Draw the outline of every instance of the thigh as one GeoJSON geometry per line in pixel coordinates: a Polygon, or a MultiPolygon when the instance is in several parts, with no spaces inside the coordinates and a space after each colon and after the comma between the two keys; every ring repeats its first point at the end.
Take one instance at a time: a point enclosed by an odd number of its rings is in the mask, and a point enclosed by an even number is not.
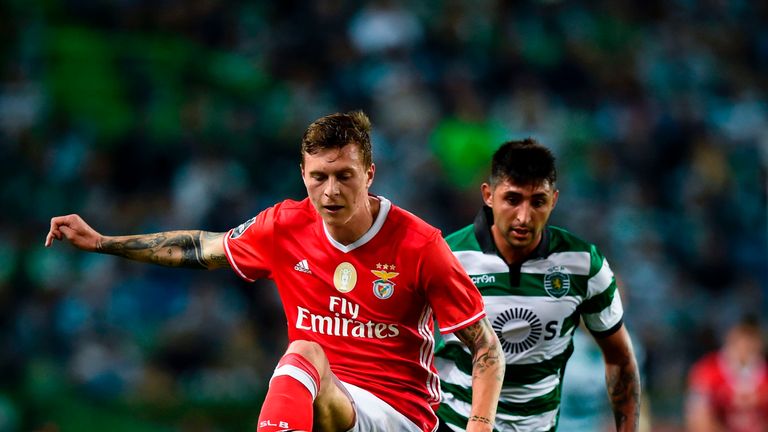
{"type": "Polygon", "coordinates": [[[422,432],[421,429],[405,416],[397,411],[391,406],[371,393],[359,387],[346,383],[340,382],[345,391],[354,402],[354,407],[356,415],[355,425],[347,432],[422,432]]]}
{"type": "Polygon", "coordinates": [[[328,374],[323,380],[318,396],[313,404],[314,414],[314,430],[321,432],[343,432],[348,430],[353,427],[356,415],[353,399],[341,382],[329,369],[328,374]]]}

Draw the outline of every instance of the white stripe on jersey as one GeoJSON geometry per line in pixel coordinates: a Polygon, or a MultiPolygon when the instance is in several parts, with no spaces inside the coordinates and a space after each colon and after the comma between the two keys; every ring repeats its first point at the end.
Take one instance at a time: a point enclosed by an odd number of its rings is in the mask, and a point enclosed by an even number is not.
{"type": "MultiPolygon", "coordinates": [[[[518,416],[497,412],[496,417],[496,429],[505,432],[526,432],[548,430],[554,427],[559,409],[556,409],[551,411],[538,414],[531,416],[518,416]]],[[[457,413],[468,419],[471,411],[471,404],[462,401],[454,398],[448,399],[449,395],[446,395],[448,405],[457,413]]]]}
{"type": "Polygon", "coordinates": [[[606,259],[604,260],[600,270],[588,280],[587,299],[598,295],[605,291],[610,285],[614,279],[614,275],[606,259]]]}
{"type": "MultiPolygon", "coordinates": [[[[561,322],[562,318],[573,314],[581,301],[581,297],[569,295],[559,299],[553,299],[549,297],[529,296],[519,296],[508,295],[502,296],[484,297],[484,302],[489,320],[494,321],[507,310],[516,309],[527,309],[541,321],[543,325],[554,320],[561,322]]],[[[507,364],[530,364],[548,360],[560,354],[566,350],[570,342],[571,329],[568,333],[545,342],[539,340],[537,344],[529,349],[518,353],[505,352],[507,364]]]]}
{"type": "Polygon", "coordinates": [[[521,268],[521,273],[538,274],[544,274],[550,268],[554,266],[564,266],[571,274],[580,275],[589,275],[591,263],[591,257],[589,252],[557,252],[551,254],[545,258],[536,259],[525,261],[521,268]]]}
{"type": "Polygon", "coordinates": [[[450,333],[454,330],[458,328],[460,328],[466,325],[466,324],[476,320],[484,315],[485,315],[485,311],[480,312],[474,316],[455,325],[447,327],[442,328],[438,329],[443,333],[450,333]]]}
{"type": "MultiPolygon", "coordinates": [[[[535,383],[512,387],[508,386],[503,387],[501,391],[500,399],[508,402],[517,403],[526,403],[537,397],[546,395],[553,391],[559,384],[560,380],[557,374],[545,376],[542,380],[535,383]]],[[[440,371],[442,380],[447,383],[464,387],[471,387],[472,383],[472,377],[459,370],[455,363],[450,360],[438,357],[434,360],[440,371]]]]}
{"type": "Polygon", "coordinates": [[[560,377],[556,374],[545,376],[542,380],[535,383],[512,387],[508,386],[502,388],[500,398],[506,402],[519,403],[526,403],[537,397],[546,395],[553,391],[560,383],[560,377]]]}
{"type": "Polygon", "coordinates": [[[240,270],[231,253],[228,242],[230,236],[233,230],[230,230],[225,234],[224,239],[224,244],[225,252],[228,258],[228,260],[231,264],[234,270],[244,279],[250,282],[254,282],[255,280],[247,276],[240,270]]]}
{"type": "Polygon", "coordinates": [[[586,326],[591,330],[599,332],[608,330],[615,326],[623,318],[623,308],[619,291],[615,290],[612,302],[610,306],[595,314],[583,314],[582,317],[586,326]]]}
{"type": "Polygon", "coordinates": [[[430,395],[428,403],[433,404],[438,403],[441,399],[441,394],[439,380],[439,376],[432,372],[431,368],[434,358],[434,335],[430,330],[429,326],[433,319],[432,307],[426,304],[418,323],[418,330],[423,339],[420,351],[420,363],[428,373],[426,385],[430,395]]]}
{"type": "Polygon", "coordinates": [[[453,252],[464,268],[467,273],[471,275],[477,274],[496,273],[505,273],[509,271],[509,267],[498,255],[486,254],[480,251],[463,250],[453,252]]]}
{"type": "MultiPolygon", "coordinates": [[[[591,257],[589,252],[558,252],[550,254],[548,257],[525,261],[521,268],[521,273],[536,274],[544,274],[550,268],[554,266],[565,266],[571,274],[580,275],[588,275],[591,264],[591,257]]],[[[491,273],[505,273],[509,271],[509,266],[498,256],[484,253],[480,251],[463,250],[461,251],[454,251],[454,254],[461,263],[467,273],[471,275],[491,273]]]]}
{"type": "MultiPolygon", "coordinates": [[[[468,388],[471,387],[472,383],[471,375],[466,374],[459,369],[454,361],[440,357],[435,357],[435,365],[440,372],[440,377],[446,382],[468,388]]],[[[461,348],[465,347],[462,343],[461,348]]]]}

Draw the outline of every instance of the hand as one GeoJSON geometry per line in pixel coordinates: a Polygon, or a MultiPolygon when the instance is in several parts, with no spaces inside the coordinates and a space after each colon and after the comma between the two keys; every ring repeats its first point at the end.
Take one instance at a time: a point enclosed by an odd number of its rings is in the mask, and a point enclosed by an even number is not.
{"type": "Polygon", "coordinates": [[[89,226],[79,215],[73,214],[55,217],[51,219],[50,229],[45,240],[45,247],[50,247],[54,239],[59,240],[67,240],[75,247],[88,251],[96,251],[101,245],[102,235],[89,226]]]}

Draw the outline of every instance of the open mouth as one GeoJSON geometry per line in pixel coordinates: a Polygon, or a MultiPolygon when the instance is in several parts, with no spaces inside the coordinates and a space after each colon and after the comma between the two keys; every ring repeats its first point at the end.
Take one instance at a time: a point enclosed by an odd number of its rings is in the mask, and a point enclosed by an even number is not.
{"type": "Polygon", "coordinates": [[[339,205],[327,205],[323,206],[323,208],[332,213],[337,212],[343,208],[343,206],[339,205]]]}
{"type": "Polygon", "coordinates": [[[511,230],[513,235],[517,237],[523,237],[527,236],[530,232],[530,230],[529,229],[521,228],[515,228],[511,230]]]}

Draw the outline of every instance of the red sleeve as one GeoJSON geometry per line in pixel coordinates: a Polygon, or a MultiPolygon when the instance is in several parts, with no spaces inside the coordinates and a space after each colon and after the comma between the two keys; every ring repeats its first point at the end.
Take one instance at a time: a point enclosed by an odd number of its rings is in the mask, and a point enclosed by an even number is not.
{"type": "Polygon", "coordinates": [[[273,242],[275,219],[277,211],[277,205],[263,211],[253,218],[230,230],[224,237],[224,248],[227,259],[235,272],[244,279],[251,282],[257,279],[270,277],[272,265],[270,259],[273,242]]]}
{"type": "Polygon", "coordinates": [[[454,332],[475,323],[485,316],[484,306],[482,296],[448,246],[438,232],[433,240],[426,245],[420,259],[420,271],[425,288],[428,301],[431,305],[435,314],[440,332],[445,334],[454,332]]]}
{"type": "Polygon", "coordinates": [[[689,373],[688,378],[689,391],[698,395],[709,397],[713,390],[714,378],[714,373],[716,361],[714,357],[710,354],[698,362],[694,364],[689,373]]]}

